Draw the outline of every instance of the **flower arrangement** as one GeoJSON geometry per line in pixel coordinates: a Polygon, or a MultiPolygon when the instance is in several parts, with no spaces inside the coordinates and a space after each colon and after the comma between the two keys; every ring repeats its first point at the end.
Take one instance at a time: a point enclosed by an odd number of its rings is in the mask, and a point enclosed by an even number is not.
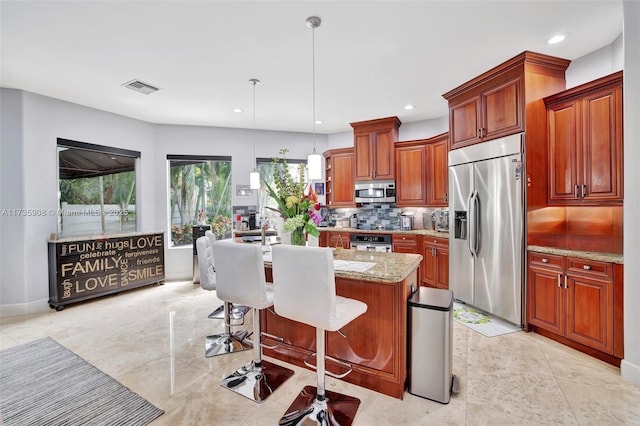
{"type": "Polygon", "coordinates": [[[312,186],[304,181],[306,164],[301,164],[298,170],[297,179],[290,174],[286,158],[287,149],[280,149],[279,156],[273,157],[274,169],[274,182],[272,187],[265,181],[265,185],[268,195],[276,201],[278,208],[266,207],[277,212],[285,219],[284,230],[292,233],[292,244],[304,244],[304,233],[319,237],[319,232],[316,225],[320,223],[322,219],[318,213],[321,207],[312,186]]]}

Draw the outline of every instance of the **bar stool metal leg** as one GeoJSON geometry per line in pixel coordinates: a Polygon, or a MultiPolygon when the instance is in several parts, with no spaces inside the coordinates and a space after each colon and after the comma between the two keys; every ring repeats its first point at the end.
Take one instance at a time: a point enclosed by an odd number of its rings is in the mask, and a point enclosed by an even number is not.
{"type": "Polygon", "coordinates": [[[254,308],[253,313],[254,359],[248,364],[240,368],[222,380],[221,385],[226,388],[259,403],[263,401],[270,395],[285,381],[295,373],[293,371],[284,367],[274,364],[262,359],[260,321],[260,314],[258,309],[254,308]]]}
{"type": "Polygon", "coordinates": [[[210,357],[229,354],[230,353],[243,351],[251,349],[254,346],[249,342],[245,340],[249,333],[245,330],[244,330],[231,333],[230,304],[231,303],[225,302],[224,316],[225,326],[225,332],[220,334],[205,336],[205,357],[210,357]]]}
{"type": "Polygon", "coordinates": [[[355,416],[361,401],[357,398],[331,391],[326,391],[325,386],[325,329],[316,328],[316,355],[317,387],[306,386],[295,399],[279,422],[279,426],[310,425],[352,425],[355,416]]]}

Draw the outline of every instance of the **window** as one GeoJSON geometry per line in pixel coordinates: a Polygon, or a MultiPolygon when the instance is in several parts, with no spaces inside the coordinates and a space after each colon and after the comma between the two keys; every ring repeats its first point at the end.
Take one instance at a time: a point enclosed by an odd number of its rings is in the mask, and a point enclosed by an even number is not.
{"type": "Polygon", "coordinates": [[[136,160],[141,157],[139,152],[63,139],[57,139],[59,178],[58,234],[62,237],[88,235],[105,235],[136,231],[136,160]]]}
{"type": "MultiPolygon", "coordinates": [[[[257,166],[261,179],[261,185],[258,203],[258,210],[261,220],[269,223],[269,228],[274,228],[279,218],[278,213],[266,207],[274,208],[278,207],[277,203],[268,195],[264,182],[265,181],[269,183],[273,188],[273,180],[274,172],[276,167],[283,167],[281,159],[276,163],[274,159],[266,158],[257,158],[257,166]]],[[[306,164],[306,160],[290,159],[287,158],[288,172],[297,180],[300,164],[306,164]]],[[[305,167],[305,182],[308,181],[307,169],[305,167]]]]}
{"type": "Polygon", "coordinates": [[[210,226],[217,239],[230,238],[231,234],[232,198],[231,193],[231,157],[168,155],[170,186],[169,206],[170,218],[171,246],[177,246],[192,245],[192,227],[200,222],[210,226]]]}

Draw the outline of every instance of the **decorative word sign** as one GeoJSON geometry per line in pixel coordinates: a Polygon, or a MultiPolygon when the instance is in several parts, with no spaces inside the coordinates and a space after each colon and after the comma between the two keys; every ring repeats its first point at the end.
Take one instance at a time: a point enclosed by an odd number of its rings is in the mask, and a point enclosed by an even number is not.
{"type": "Polygon", "coordinates": [[[163,282],[165,277],[164,254],[164,233],[155,233],[149,234],[135,233],[113,238],[95,239],[78,239],[68,238],[49,242],[49,279],[50,307],[60,311],[67,304],[154,283],[163,282]]]}

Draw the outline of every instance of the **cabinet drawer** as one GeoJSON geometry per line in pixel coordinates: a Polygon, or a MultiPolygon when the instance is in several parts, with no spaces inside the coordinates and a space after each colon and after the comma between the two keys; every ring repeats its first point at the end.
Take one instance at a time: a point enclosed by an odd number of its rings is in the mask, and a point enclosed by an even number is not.
{"type": "Polygon", "coordinates": [[[552,268],[563,269],[564,267],[563,257],[555,255],[539,253],[529,252],[529,266],[536,266],[548,268],[552,268]]]}
{"type": "Polygon", "coordinates": [[[568,274],[572,274],[602,278],[612,278],[612,264],[604,262],[598,261],[574,258],[567,258],[568,266],[567,270],[568,274]]]}
{"type": "Polygon", "coordinates": [[[448,247],[449,240],[445,238],[439,238],[428,236],[424,236],[424,245],[434,245],[441,246],[445,248],[449,248],[448,247]]]}
{"type": "Polygon", "coordinates": [[[392,237],[392,242],[395,243],[402,243],[417,244],[418,240],[418,236],[417,235],[397,234],[393,234],[392,237]]]}

